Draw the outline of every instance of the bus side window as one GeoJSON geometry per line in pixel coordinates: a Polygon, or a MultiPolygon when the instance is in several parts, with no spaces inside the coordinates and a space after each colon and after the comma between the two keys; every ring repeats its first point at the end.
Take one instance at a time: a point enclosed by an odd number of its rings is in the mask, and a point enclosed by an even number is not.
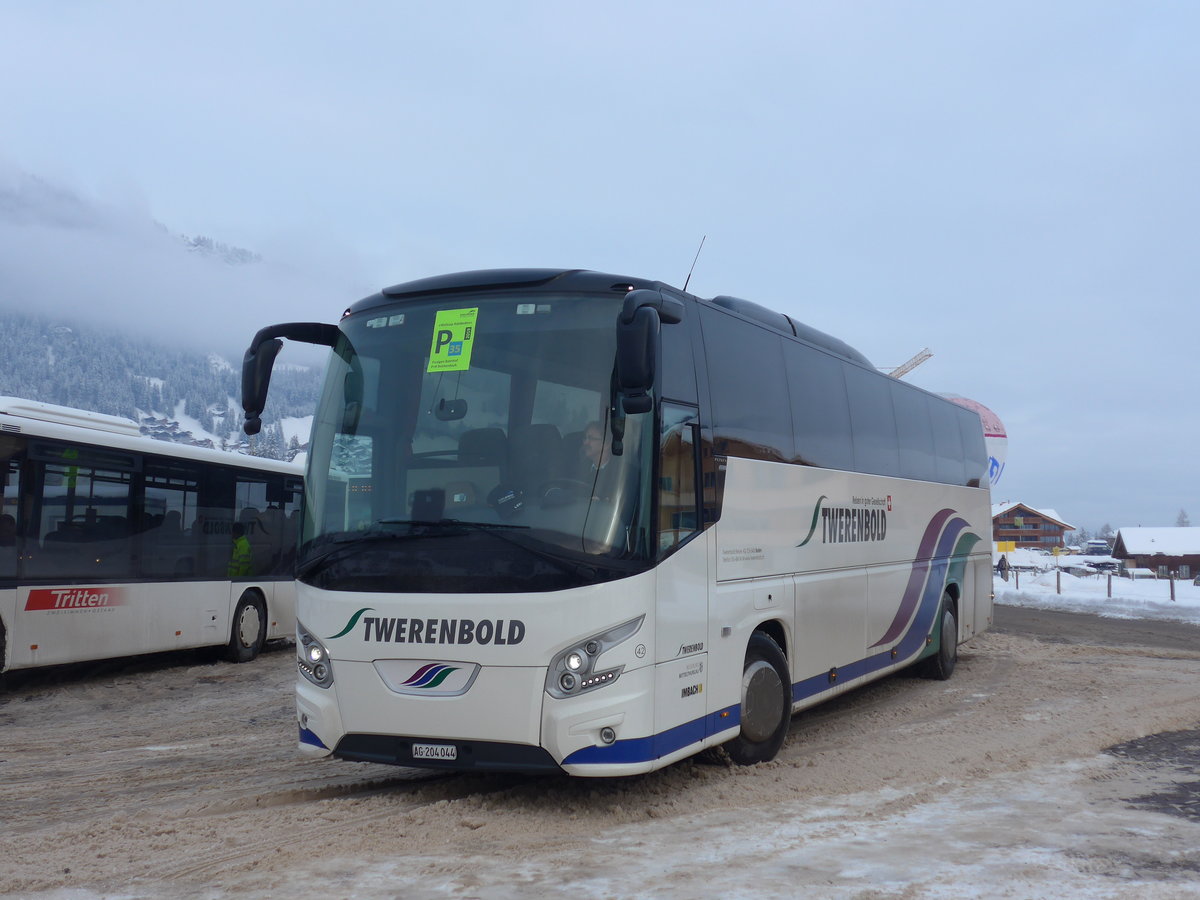
{"type": "Polygon", "coordinates": [[[134,574],[130,520],[131,476],[130,472],[108,471],[81,465],[66,466],[58,463],[39,463],[42,473],[41,515],[39,533],[42,551],[34,560],[41,565],[34,574],[45,576],[124,579],[134,574]]]}
{"type": "Polygon", "coordinates": [[[848,362],[844,366],[854,451],[855,471],[893,477],[900,477],[900,456],[894,406],[887,376],[848,362]]]}
{"type": "Polygon", "coordinates": [[[714,437],[723,454],[775,462],[790,462],[794,456],[792,417],[784,358],[784,337],[778,333],[715,308],[701,308],[701,321],[707,357],[714,437]]]}
{"type": "Polygon", "coordinates": [[[660,558],[701,529],[698,511],[697,471],[698,467],[698,419],[696,409],[664,402],[662,406],[662,422],[659,443],[658,549],[660,558]]]}
{"type": "Polygon", "coordinates": [[[963,457],[964,452],[962,431],[959,425],[959,408],[949,403],[933,403],[930,407],[936,456],[935,460],[937,480],[949,484],[967,484],[966,468],[963,457]]]}
{"type": "Polygon", "coordinates": [[[795,435],[795,461],[803,465],[846,470],[854,469],[854,450],[843,362],[825,352],[802,343],[785,341],[785,359],[789,392],[795,435]]]}
{"type": "Polygon", "coordinates": [[[894,379],[891,386],[899,441],[900,475],[905,478],[926,481],[937,481],[937,462],[935,450],[931,416],[929,411],[930,399],[925,393],[916,388],[894,379]]]}
{"type": "Polygon", "coordinates": [[[185,579],[197,576],[201,536],[196,528],[199,506],[199,495],[202,473],[196,465],[186,462],[147,457],[144,466],[143,516],[146,526],[141,535],[140,569],[143,577],[159,579],[185,579]]]}

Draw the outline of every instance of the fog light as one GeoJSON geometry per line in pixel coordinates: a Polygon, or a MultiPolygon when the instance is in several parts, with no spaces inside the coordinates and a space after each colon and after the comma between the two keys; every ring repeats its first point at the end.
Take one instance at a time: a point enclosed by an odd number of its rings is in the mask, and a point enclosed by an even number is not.
{"type": "Polygon", "coordinates": [[[560,687],[567,692],[574,690],[578,679],[570,672],[564,672],[561,676],[559,680],[560,687]]]}
{"type": "Polygon", "coordinates": [[[607,745],[614,743],[616,739],[616,735],[615,731],[612,727],[606,726],[600,730],[600,737],[603,743],[607,745]]]}
{"type": "Polygon", "coordinates": [[[320,681],[324,681],[328,673],[328,671],[325,665],[319,663],[314,666],[313,673],[316,678],[320,681]]]}

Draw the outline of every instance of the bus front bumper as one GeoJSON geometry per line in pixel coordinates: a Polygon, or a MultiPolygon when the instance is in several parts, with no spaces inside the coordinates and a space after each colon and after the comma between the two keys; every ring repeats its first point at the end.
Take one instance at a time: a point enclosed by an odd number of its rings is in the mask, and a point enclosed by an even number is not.
{"type": "Polygon", "coordinates": [[[650,758],[631,759],[625,750],[634,745],[649,746],[653,731],[653,666],[627,671],[612,685],[568,699],[554,699],[545,692],[545,667],[485,667],[467,693],[455,696],[416,696],[394,692],[386,685],[372,663],[334,660],[335,682],[325,690],[300,677],[296,696],[300,752],[309,757],[337,756],[345,759],[414,767],[487,771],[567,771],[573,775],[609,776],[644,772],[663,764],[650,758]]]}

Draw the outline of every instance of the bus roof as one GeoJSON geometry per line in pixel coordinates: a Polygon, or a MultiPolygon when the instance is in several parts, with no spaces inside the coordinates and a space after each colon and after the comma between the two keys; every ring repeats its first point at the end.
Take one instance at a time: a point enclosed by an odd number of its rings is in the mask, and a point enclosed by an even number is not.
{"type": "Polygon", "coordinates": [[[137,424],[131,418],[112,416],[58,405],[12,397],[0,397],[0,413],[34,420],[88,428],[106,432],[140,438],[141,433],[137,424]]]}
{"type": "Polygon", "coordinates": [[[204,462],[302,475],[304,468],[292,463],[228,451],[158,440],[142,435],[138,426],[131,419],[14,397],[0,397],[0,432],[38,436],[125,449],[204,462]]]}
{"type": "Polygon", "coordinates": [[[440,275],[390,286],[352,305],[347,312],[356,313],[400,300],[463,291],[514,290],[556,290],[625,293],[634,289],[658,289],[702,303],[709,303],[750,319],[787,335],[796,337],[868,367],[874,368],[864,355],[843,341],[754,302],[735,297],[721,295],[708,299],[697,297],[658,281],[579,269],[525,268],[505,268],[467,271],[440,275]]]}

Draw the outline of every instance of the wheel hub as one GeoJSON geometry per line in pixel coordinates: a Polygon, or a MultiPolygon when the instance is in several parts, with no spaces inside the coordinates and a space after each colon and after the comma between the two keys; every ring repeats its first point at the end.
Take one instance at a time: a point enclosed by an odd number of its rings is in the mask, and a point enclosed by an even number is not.
{"type": "Polygon", "coordinates": [[[756,660],[744,670],[742,685],[742,733],[749,740],[755,742],[766,741],[775,731],[780,721],[780,711],[784,702],[783,684],[774,667],[762,660],[756,660]]]}
{"type": "Polygon", "coordinates": [[[251,604],[245,607],[238,623],[238,637],[241,645],[248,648],[255,645],[260,635],[262,625],[260,615],[257,607],[251,604]]]}

